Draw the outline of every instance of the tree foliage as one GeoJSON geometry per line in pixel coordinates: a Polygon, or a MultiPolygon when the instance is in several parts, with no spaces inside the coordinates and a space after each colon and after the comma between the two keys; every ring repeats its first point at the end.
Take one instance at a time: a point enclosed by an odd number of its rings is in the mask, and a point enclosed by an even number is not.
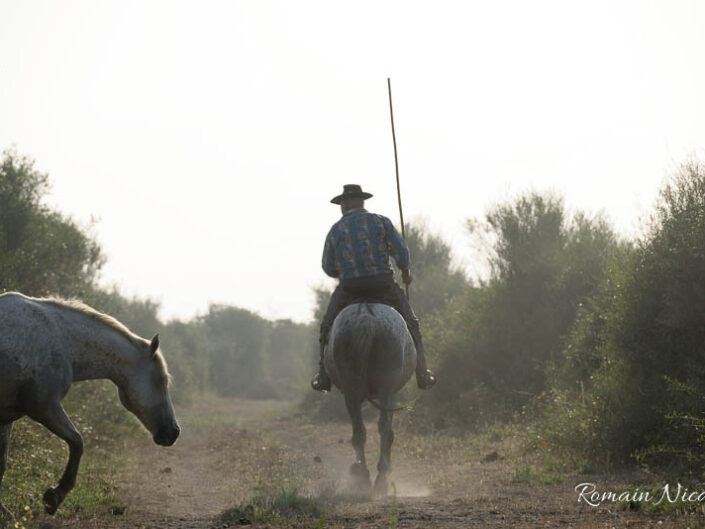
{"type": "Polygon", "coordinates": [[[688,425],[677,417],[699,418],[705,413],[705,323],[705,169],[696,162],[683,166],[663,188],[649,234],[639,245],[624,271],[615,275],[598,302],[578,320],[573,338],[579,348],[592,355],[592,364],[584,371],[593,379],[581,413],[575,416],[589,417],[586,438],[592,440],[592,453],[608,453],[613,461],[624,461],[639,452],[688,455],[705,431],[695,420],[688,425]],[[584,328],[594,328],[594,343],[584,339],[584,328]]]}
{"type": "Polygon", "coordinates": [[[82,296],[88,291],[104,261],[99,245],[90,237],[71,219],[43,205],[43,199],[48,189],[48,176],[35,169],[33,161],[10,150],[5,152],[0,166],[0,292],[18,290],[30,295],[43,295],[82,296]]]}
{"type": "MultiPolygon", "coordinates": [[[[570,330],[579,307],[593,296],[604,279],[610,262],[623,246],[604,219],[588,217],[579,213],[568,219],[561,199],[532,193],[495,207],[487,214],[484,225],[486,235],[492,242],[490,279],[478,288],[467,290],[464,299],[447,314],[446,334],[441,340],[438,356],[441,362],[439,377],[442,382],[434,394],[421,402],[433,410],[438,423],[450,421],[468,424],[491,422],[518,412],[533,398],[547,389],[549,373],[563,362],[563,339],[570,330]],[[436,413],[445,406],[446,414],[436,413]]],[[[476,229],[478,222],[468,223],[476,229]]]]}
{"type": "Polygon", "coordinates": [[[442,313],[450,302],[455,298],[462,295],[469,283],[463,271],[453,263],[452,249],[449,245],[441,236],[432,233],[421,223],[409,224],[406,230],[406,242],[411,257],[413,282],[410,287],[410,298],[416,315],[422,320],[428,316],[442,313]]]}

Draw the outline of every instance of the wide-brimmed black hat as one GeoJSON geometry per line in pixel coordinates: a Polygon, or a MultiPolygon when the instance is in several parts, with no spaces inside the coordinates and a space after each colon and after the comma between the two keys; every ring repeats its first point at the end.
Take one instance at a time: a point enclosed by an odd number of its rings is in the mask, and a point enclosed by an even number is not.
{"type": "Polygon", "coordinates": [[[339,195],[332,198],[330,202],[336,204],[340,204],[343,198],[361,198],[364,200],[371,198],[373,195],[367,192],[363,192],[360,185],[354,184],[348,184],[343,186],[343,193],[339,195]]]}

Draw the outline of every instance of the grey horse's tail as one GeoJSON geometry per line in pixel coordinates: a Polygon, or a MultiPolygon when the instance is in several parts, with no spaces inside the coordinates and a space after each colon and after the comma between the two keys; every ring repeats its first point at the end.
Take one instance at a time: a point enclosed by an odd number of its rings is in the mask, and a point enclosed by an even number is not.
{"type": "Polygon", "coordinates": [[[336,340],[334,355],[335,362],[341,377],[341,385],[346,394],[358,394],[361,398],[365,398],[369,391],[369,383],[368,372],[370,357],[374,342],[380,327],[380,323],[374,315],[367,304],[363,303],[353,317],[341,328],[336,340]]]}

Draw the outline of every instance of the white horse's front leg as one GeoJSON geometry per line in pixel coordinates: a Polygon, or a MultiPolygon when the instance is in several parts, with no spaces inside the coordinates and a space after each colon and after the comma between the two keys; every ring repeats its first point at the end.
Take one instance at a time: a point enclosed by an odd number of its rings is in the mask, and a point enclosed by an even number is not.
{"type": "Polygon", "coordinates": [[[43,410],[40,416],[30,416],[44,426],[67,443],[69,448],[69,457],[67,465],[57,487],[48,489],[43,496],[43,501],[46,513],[53,515],[68,493],[75,485],[76,477],[83,450],[83,439],[67,415],[59,401],[43,410]]]}

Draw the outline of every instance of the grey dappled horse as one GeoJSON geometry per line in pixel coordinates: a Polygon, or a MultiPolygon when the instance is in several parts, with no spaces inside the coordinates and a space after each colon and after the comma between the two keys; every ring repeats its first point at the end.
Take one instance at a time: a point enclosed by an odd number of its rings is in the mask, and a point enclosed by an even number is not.
{"type": "Polygon", "coordinates": [[[394,437],[392,423],[395,395],[413,375],[416,364],[416,350],[404,320],[396,310],[384,304],[362,302],[348,306],[336,317],[324,355],[324,364],[332,382],[343,392],[347,409],[352,421],[353,433],[352,441],[356,458],[351,468],[351,473],[360,483],[369,488],[370,477],[365,458],[366,430],[362,419],[361,406],[364,400],[370,400],[380,411],[378,426],[381,440],[380,458],[377,466],[378,472],[373,493],[378,496],[387,494],[387,480],[391,464],[391,448],[394,437]]]}
{"type": "MultiPolygon", "coordinates": [[[[168,390],[169,375],[165,361],[159,350],[158,335],[149,341],[134,334],[118,321],[77,301],[30,298],[18,293],[0,294],[0,485],[5,470],[12,422],[26,415],[40,423],[68,444],[69,460],[57,487],[48,489],[43,496],[44,510],[53,515],[74,484],[83,448],[82,438],[63,409],[61,401],[74,381],[109,378],[117,385],[121,402],[152,434],[155,443],[168,447],[175,442],[180,432],[174,413],[168,390]]],[[[7,512],[0,502],[0,511],[7,512]]]]}

